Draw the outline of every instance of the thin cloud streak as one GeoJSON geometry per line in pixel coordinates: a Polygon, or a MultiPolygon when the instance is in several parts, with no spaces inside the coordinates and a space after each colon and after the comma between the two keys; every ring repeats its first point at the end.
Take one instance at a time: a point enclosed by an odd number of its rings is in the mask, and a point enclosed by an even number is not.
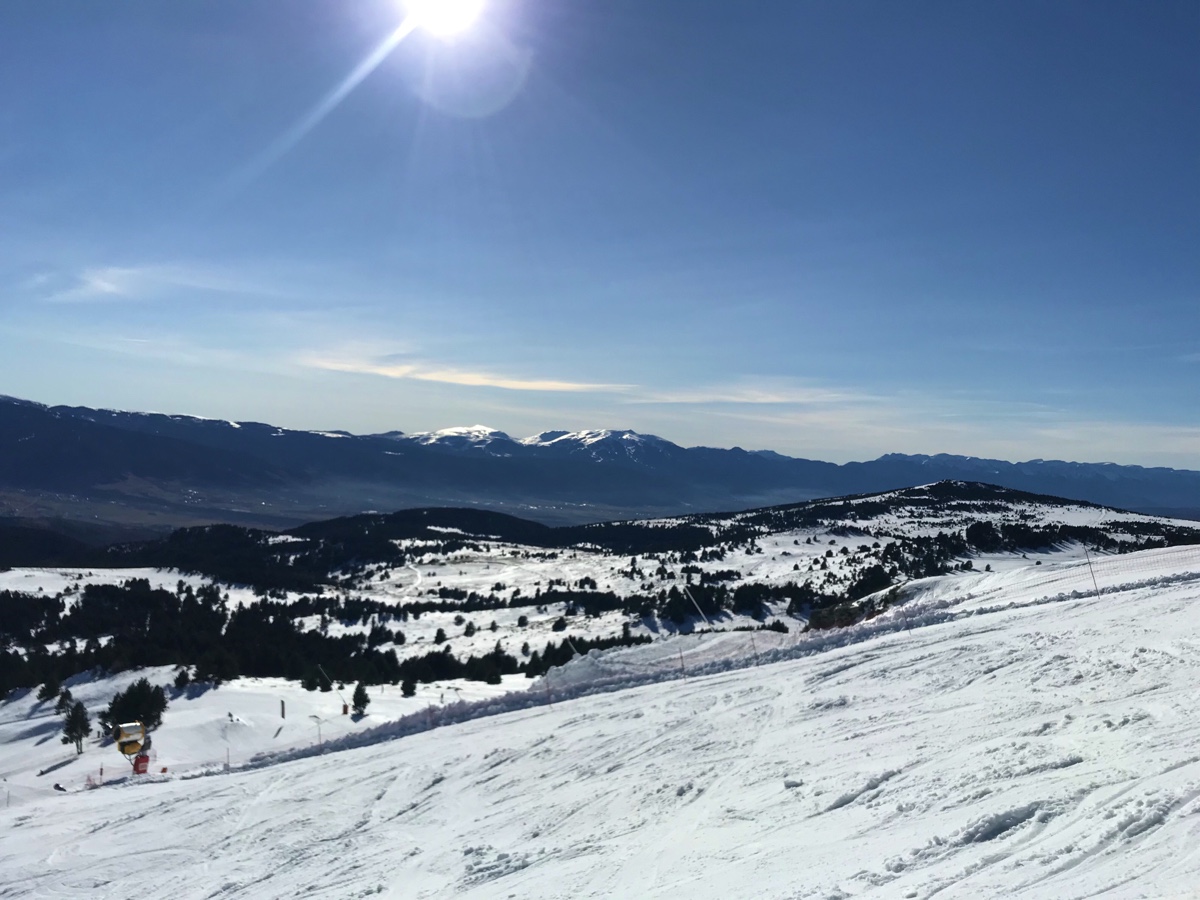
{"type": "MultiPolygon", "coordinates": [[[[451,385],[452,392],[424,401],[423,426],[430,430],[484,418],[494,422],[497,409],[504,409],[510,421],[495,424],[514,434],[564,427],[631,427],[681,443],[768,448],[793,456],[840,461],[873,458],[884,453],[947,453],[1015,460],[1039,457],[1098,462],[1106,461],[1195,468],[1200,456],[1200,427],[1082,416],[1042,403],[1001,401],[961,392],[945,395],[902,392],[882,397],[856,393],[851,389],[786,387],[766,379],[688,393],[639,386],[516,376],[420,359],[416,346],[398,354],[395,347],[346,344],[322,350],[302,347],[314,335],[311,321],[297,334],[288,334],[287,317],[278,322],[259,324],[278,341],[274,352],[195,339],[195,335],[130,331],[29,334],[25,337],[182,366],[289,376],[341,373],[373,376],[392,381],[411,403],[414,391],[399,384],[451,385]],[[530,398],[513,407],[496,406],[498,395],[478,393],[482,389],[503,391],[509,396],[530,398]]],[[[343,409],[323,417],[329,427],[372,430],[363,410],[343,409]]],[[[271,418],[265,411],[231,408],[221,416],[271,418]]],[[[319,326],[327,331],[337,326],[332,320],[319,326]]],[[[378,399],[389,395],[382,389],[370,393],[378,399]]],[[[310,427],[298,419],[291,427],[310,427]]],[[[10,324],[0,331],[17,334],[10,324]]],[[[411,423],[394,423],[408,431],[411,423]]]]}
{"type": "Polygon", "coordinates": [[[285,374],[289,369],[284,362],[269,355],[251,353],[215,344],[198,344],[185,335],[169,333],[159,333],[142,336],[101,332],[50,334],[27,333],[28,338],[50,341],[77,348],[165,363],[175,366],[241,372],[285,374]]]}
{"type": "Polygon", "coordinates": [[[655,404],[710,405],[803,405],[883,402],[884,398],[834,389],[765,383],[761,385],[742,384],[673,391],[648,391],[631,398],[631,402],[655,404]]]}
{"type": "Polygon", "coordinates": [[[216,294],[249,295],[279,299],[290,296],[276,286],[238,274],[200,266],[164,264],[154,265],[90,267],[76,275],[71,287],[43,298],[46,303],[75,303],[154,300],[167,297],[174,291],[197,291],[216,294]]]}
{"type": "Polygon", "coordinates": [[[103,267],[86,269],[78,277],[73,287],[44,298],[49,302],[84,302],[88,301],[130,299],[137,295],[147,270],[124,267],[103,267]]]}
{"type": "Polygon", "coordinates": [[[307,366],[328,371],[373,375],[395,379],[407,379],[472,387],[484,387],[520,391],[583,393],[590,392],[611,393],[629,391],[633,385],[587,383],[548,379],[521,379],[490,373],[417,363],[391,363],[349,360],[311,358],[304,361],[307,366]]]}
{"type": "Polygon", "coordinates": [[[1075,418],[1063,410],[1051,417],[1042,412],[1012,410],[1002,416],[977,416],[966,410],[898,398],[896,403],[880,407],[832,406],[774,412],[713,410],[710,415],[753,425],[759,440],[786,454],[838,459],[868,459],[887,452],[922,454],[945,453],[1012,460],[1050,458],[1092,462],[1147,463],[1147,447],[1153,447],[1155,458],[1173,465],[1193,468],[1200,457],[1200,428],[1153,423],[1075,418]],[[850,447],[860,448],[859,453],[847,453],[850,447]]]}

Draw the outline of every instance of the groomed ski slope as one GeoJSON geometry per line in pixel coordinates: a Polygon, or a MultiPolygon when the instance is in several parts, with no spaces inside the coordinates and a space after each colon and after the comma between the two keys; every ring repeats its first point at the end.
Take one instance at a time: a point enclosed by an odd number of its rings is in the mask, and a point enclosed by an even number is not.
{"type": "MultiPolygon", "coordinates": [[[[1181,548],[1096,560],[1095,576],[1078,562],[917,583],[907,604],[832,640],[805,635],[763,656],[796,658],[699,677],[679,678],[475,720],[377,744],[228,774],[55,795],[0,811],[0,897],[262,897],[767,898],[1196,897],[1200,873],[1200,548],[1181,548]]],[[[636,667],[629,651],[572,664],[560,681],[636,667]]],[[[661,658],[668,641],[644,648],[661,658]]]]}

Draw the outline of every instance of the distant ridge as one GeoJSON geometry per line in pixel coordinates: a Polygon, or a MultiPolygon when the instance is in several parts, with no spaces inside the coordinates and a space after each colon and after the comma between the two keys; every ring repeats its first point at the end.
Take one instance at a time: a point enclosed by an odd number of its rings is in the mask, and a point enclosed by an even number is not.
{"type": "Polygon", "coordinates": [[[339,515],[433,506],[468,506],[497,509],[554,525],[737,509],[904,488],[948,479],[978,482],[1172,517],[1200,516],[1200,471],[1047,460],[1017,462],[948,455],[888,454],[871,461],[839,464],[784,456],[775,452],[679,446],[659,437],[628,430],[549,431],[519,439],[483,424],[429,432],[356,435],[341,431],[298,431],[256,422],[234,422],[183,416],[46,405],[4,396],[0,401],[0,517],[68,518],[162,530],[182,525],[227,521],[281,528],[339,515]]]}

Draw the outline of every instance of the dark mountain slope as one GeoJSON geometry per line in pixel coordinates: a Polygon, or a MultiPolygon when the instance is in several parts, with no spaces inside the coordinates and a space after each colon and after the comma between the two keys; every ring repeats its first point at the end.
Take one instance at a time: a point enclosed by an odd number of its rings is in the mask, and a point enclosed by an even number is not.
{"type": "Polygon", "coordinates": [[[662,439],[627,431],[550,432],[521,441],[481,427],[417,435],[294,431],[260,423],[234,423],[189,417],[53,407],[0,397],[0,514],[19,515],[28,507],[37,515],[155,526],[230,521],[275,528],[364,511],[446,506],[500,509],[549,523],[570,523],[736,509],[917,486],[948,479],[974,481],[1164,515],[1185,516],[1200,509],[1200,471],[1035,460],[1019,463],[963,457],[888,455],[872,461],[837,464],[732,448],[683,448],[662,439]]]}
{"type": "Polygon", "coordinates": [[[0,405],[0,486],[10,487],[72,490],[118,482],[130,477],[162,482],[180,482],[200,487],[213,486],[241,488],[281,485],[289,474],[268,460],[229,448],[207,447],[187,438],[140,433],[78,417],[35,404],[8,401],[0,405]]]}

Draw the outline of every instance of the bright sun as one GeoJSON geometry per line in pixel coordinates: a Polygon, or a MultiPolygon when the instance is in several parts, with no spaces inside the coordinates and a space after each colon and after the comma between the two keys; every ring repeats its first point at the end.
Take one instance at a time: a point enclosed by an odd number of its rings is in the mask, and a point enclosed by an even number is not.
{"type": "Polygon", "coordinates": [[[448,37],[465,30],[477,19],[484,5],[484,0],[406,0],[405,4],[409,15],[416,26],[439,36],[448,37]]]}

